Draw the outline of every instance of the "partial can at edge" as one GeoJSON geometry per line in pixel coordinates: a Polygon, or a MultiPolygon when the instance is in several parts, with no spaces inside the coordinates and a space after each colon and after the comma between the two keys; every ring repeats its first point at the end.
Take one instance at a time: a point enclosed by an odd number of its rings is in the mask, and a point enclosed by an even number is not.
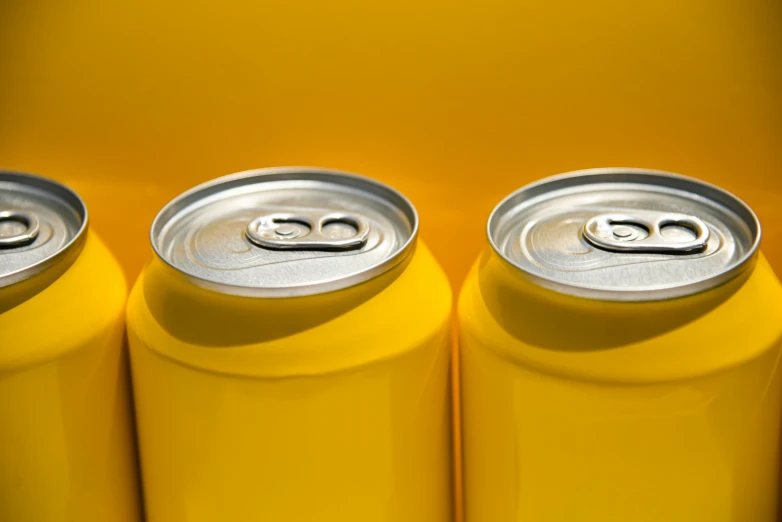
{"type": "Polygon", "coordinates": [[[472,270],[459,298],[462,410],[466,522],[534,520],[544,522],[625,520],[686,522],[776,521],[779,484],[779,436],[782,387],[778,365],[782,332],[782,288],[758,248],[761,232],[757,217],[745,203],[721,189],[684,176],[637,169],[594,169],[549,178],[516,191],[497,206],[488,223],[489,247],[472,270]]]}
{"type": "Polygon", "coordinates": [[[126,352],[123,344],[126,286],[120,267],[102,243],[88,228],[87,209],[78,195],[63,185],[38,176],[0,170],[0,427],[0,519],[27,522],[70,520],[136,522],[141,518],[126,352]]]}
{"type": "Polygon", "coordinates": [[[395,190],[364,177],[329,170],[297,167],[254,170],[220,178],[184,193],[163,208],[151,228],[151,239],[155,255],[133,289],[127,312],[147,514],[149,521],[179,522],[195,511],[203,521],[267,519],[375,522],[397,520],[431,522],[452,520],[452,481],[448,334],[451,297],[447,279],[417,235],[419,221],[413,205],[395,190]]]}

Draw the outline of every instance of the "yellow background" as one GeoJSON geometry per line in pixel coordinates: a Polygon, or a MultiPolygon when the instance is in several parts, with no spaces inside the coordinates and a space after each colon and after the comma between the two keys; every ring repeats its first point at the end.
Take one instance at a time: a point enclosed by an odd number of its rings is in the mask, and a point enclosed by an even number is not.
{"type": "Polygon", "coordinates": [[[147,229],[155,213],[168,199],[195,183],[236,171],[269,165],[319,165],[364,173],[390,183],[407,193],[420,209],[424,237],[456,284],[461,281],[484,241],[484,223],[490,211],[503,195],[534,179],[564,171],[597,166],[636,166],[676,171],[715,182],[745,198],[759,213],[765,225],[764,249],[779,274],[782,261],[782,4],[777,0],[522,1],[367,0],[192,2],[73,0],[68,2],[7,0],[0,3],[0,166],[47,174],[69,183],[86,197],[97,230],[118,255],[133,278],[148,255],[147,229]]]}

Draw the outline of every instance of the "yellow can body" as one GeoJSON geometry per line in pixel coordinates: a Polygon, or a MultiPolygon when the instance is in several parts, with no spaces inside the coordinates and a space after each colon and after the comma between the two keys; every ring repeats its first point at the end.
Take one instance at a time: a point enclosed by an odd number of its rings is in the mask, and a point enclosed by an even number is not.
{"type": "Polygon", "coordinates": [[[45,272],[29,280],[0,290],[0,397],[0,520],[10,522],[139,522],[141,518],[127,354],[124,343],[124,314],[127,289],[121,268],[97,236],[90,232],[83,250],[76,261],[52,282],[46,280],[50,275],[45,272]],[[37,293],[19,298],[28,288],[37,293]]]}
{"type": "Polygon", "coordinates": [[[754,269],[711,291],[669,301],[622,303],[586,299],[553,292],[523,279],[516,269],[490,251],[474,266],[459,299],[465,506],[465,522],[775,522],[777,514],[782,383],[778,366],[782,333],[782,288],[761,253],[754,269]]]}
{"type": "Polygon", "coordinates": [[[452,295],[446,277],[424,245],[420,243],[411,260],[377,278],[344,290],[305,297],[269,299],[231,296],[196,287],[157,258],[149,263],[131,293],[128,309],[128,324],[148,522],[274,521],[279,522],[451,522],[452,514],[449,320],[452,295]]]}

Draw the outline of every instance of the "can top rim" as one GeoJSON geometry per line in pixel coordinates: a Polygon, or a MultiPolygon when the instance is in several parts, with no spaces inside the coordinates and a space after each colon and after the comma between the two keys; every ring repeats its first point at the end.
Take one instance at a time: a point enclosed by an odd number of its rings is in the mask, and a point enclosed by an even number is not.
{"type": "Polygon", "coordinates": [[[414,250],[419,230],[418,213],[410,200],[397,190],[383,183],[358,174],[327,168],[301,166],[287,166],[252,169],[220,177],[198,185],[180,194],[164,206],[156,216],[150,228],[150,242],[156,257],[164,262],[167,267],[186,277],[188,281],[202,288],[220,293],[245,297],[268,298],[284,298],[310,296],[344,289],[364,282],[383,274],[399,264],[414,250]],[[168,222],[190,205],[204,198],[235,188],[262,182],[273,181],[315,181],[336,183],[369,193],[393,203],[410,222],[410,235],[404,243],[393,255],[358,272],[352,273],[346,277],[337,277],[315,283],[273,286],[245,286],[213,281],[187,271],[177,266],[165,256],[158,238],[168,222]]]}
{"type": "Polygon", "coordinates": [[[670,299],[692,295],[709,290],[734,278],[751,266],[759,248],[762,232],[760,221],[750,206],[733,194],[713,184],[683,175],[653,169],[633,168],[593,168],[568,172],[545,178],[521,187],[504,198],[492,211],[487,222],[486,233],[491,248],[504,261],[518,271],[524,278],[537,285],[564,294],[601,301],[644,302],[670,299]],[[494,239],[500,219],[510,210],[520,203],[552,191],[593,183],[616,182],[655,185],[662,184],[666,188],[678,189],[702,196],[729,209],[743,219],[754,236],[750,247],[738,262],[706,279],[667,288],[652,290],[611,290],[567,283],[532,273],[506,255],[494,239]]]}
{"type": "Polygon", "coordinates": [[[7,182],[21,185],[44,192],[49,196],[59,199],[71,208],[81,220],[81,224],[76,232],[67,243],[52,254],[20,269],[0,275],[0,289],[27,280],[64,261],[71,263],[77,258],[84,244],[89,223],[88,211],[85,203],[79,195],[64,184],[36,174],[7,170],[0,170],[0,182],[7,182]]]}

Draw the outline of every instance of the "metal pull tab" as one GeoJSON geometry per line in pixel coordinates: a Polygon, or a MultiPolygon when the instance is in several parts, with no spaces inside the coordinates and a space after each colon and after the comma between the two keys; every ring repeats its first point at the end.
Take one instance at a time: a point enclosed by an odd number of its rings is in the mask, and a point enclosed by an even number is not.
{"type": "Polygon", "coordinates": [[[25,246],[33,242],[39,234],[39,224],[38,220],[34,215],[25,212],[9,210],[0,211],[0,248],[9,248],[25,246]],[[21,232],[17,230],[22,227],[25,227],[21,232]]]}
{"type": "Polygon", "coordinates": [[[583,231],[586,240],[593,245],[602,249],[616,252],[639,253],[649,252],[660,253],[690,253],[705,250],[710,236],[710,231],[707,225],[697,217],[684,214],[643,211],[635,211],[631,214],[604,214],[593,217],[585,225],[583,231]]]}
{"type": "Polygon", "coordinates": [[[246,234],[249,240],[261,247],[277,250],[347,250],[359,248],[365,244],[369,235],[369,225],[365,219],[357,215],[341,212],[330,212],[325,214],[319,213],[277,213],[260,216],[247,225],[246,234]]]}

